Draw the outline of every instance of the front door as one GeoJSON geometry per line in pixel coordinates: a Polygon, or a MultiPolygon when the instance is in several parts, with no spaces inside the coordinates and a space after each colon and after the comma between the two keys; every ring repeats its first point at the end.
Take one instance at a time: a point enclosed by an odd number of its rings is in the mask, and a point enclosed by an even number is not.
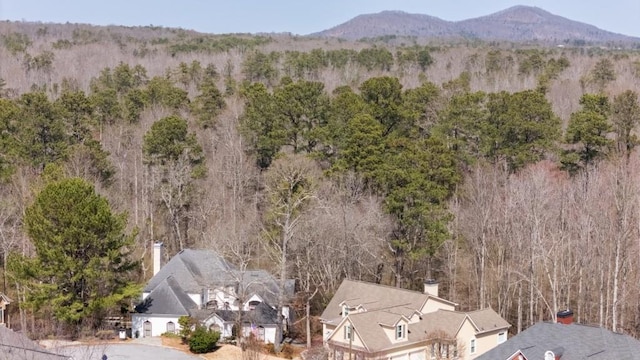
{"type": "Polygon", "coordinates": [[[152,335],[152,326],[151,322],[147,320],[147,321],[144,322],[143,327],[144,337],[151,337],[152,335]]]}

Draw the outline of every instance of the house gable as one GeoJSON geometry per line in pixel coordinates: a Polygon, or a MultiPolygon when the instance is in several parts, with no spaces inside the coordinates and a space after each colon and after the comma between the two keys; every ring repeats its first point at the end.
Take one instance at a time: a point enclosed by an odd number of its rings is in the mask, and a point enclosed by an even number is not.
{"type": "Polygon", "coordinates": [[[363,340],[362,336],[359,332],[359,327],[355,326],[349,316],[347,316],[337,325],[335,330],[331,334],[327,340],[332,343],[341,345],[343,347],[350,347],[356,349],[360,349],[368,351],[368,348],[363,340]],[[351,335],[351,338],[348,337],[351,335]]]}
{"type": "Polygon", "coordinates": [[[190,310],[197,309],[198,305],[193,301],[189,295],[185,293],[176,280],[171,276],[163,280],[140,304],[135,307],[136,312],[146,314],[155,314],[185,316],[190,315],[190,310]]]}
{"type": "Polygon", "coordinates": [[[380,324],[389,340],[390,344],[406,343],[409,339],[409,328],[409,319],[401,315],[395,323],[390,325],[386,325],[380,324]]]}
{"type": "Polygon", "coordinates": [[[453,302],[440,298],[429,295],[425,300],[421,307],[417,309],[420,313],[424,314],[434,312],[438,310],[445,310],[454,311],[457,304],[453,302]]]}
{"type": "Polygon", "coordinates": [[[505,360],[528,360],[520,350],[518,350],[512,355],[505,360]]]}

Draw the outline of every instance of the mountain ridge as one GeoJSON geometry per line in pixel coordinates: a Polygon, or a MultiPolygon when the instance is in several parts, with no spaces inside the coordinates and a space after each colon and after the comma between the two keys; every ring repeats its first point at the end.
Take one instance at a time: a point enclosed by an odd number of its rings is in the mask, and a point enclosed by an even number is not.
{"type": "Polygon", "coordinates": [[[620,43],[640,43],[640,38],[616,33],[601,29],[595,26],[559,16],[538,7],[521,5],[516,5],[488,15],[457,21],[447,21],[431,15],[409,13],[398,10],[387,10],[376,13],[359,15],[343,23],[322,31],[307,35],[313,37],[341,38],[352,40],[385,36],[398,36],[441,39],[475,39],[484,41],[541,42],[568,43],[574,42],[597,43],[615,42],[620,43]]]}

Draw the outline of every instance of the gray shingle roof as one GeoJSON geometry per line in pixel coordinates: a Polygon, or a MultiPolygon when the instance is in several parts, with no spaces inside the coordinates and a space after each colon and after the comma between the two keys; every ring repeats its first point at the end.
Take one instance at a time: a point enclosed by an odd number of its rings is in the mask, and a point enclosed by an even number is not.
{"type": "MultiPolygon", "coordinates": [[[[256,270],[240,271],[213,250],[201,250],[185,249],[174,256],[145,286],[144,292],[152,292],[167,279],[171,277],[177,280],[183,292],[194,294],[201,294],[204,289],[209,289],[219,286],[234,286],[239,295],[243,290],[245,297],[256,293],[266,302],[271,305],[277,305],[279,286],[278,280],[264,270],[256,270]],[[242,290],[237,288],[242,286],[242,290]]],[[[295,280],[286,280],[285,285],[286,297],[293,296],[295,289],[295,280]]]]}
{"type": "MultiPolygon", "coordinates": [[[[263,270],[250,270],[243,272],[238,271],[236,277],[241,283],[246,295],[258,294],[266,303],[274,306],[278,304],[279,284],[277,279],[267,272],[263,270]]],[[[294,295],[295,280],[287,280],[285,283],[285,299],[294,295]]]]}
{"type": "Polygon", "coordinates": [[[599,327],[576,324],[567,325],[547,322],[542,322],[536,324],[484,354],[476,358],[476,360],[501,360],[506,359],[517,351],[520,350],[527,359],[544,359],[544,352],[562,348],[562,355],[561,360],[576,360],[581,359],[598,360],[605,359],[628,360],[640,358],[640,342],[627,335],[612,332],[599,327]]]}
{"type": "Polygon", "coordinates": [[[0,359],[5,360],[22,360],[26,359],[41,360],[59,360],[68,359],[68,356],[60,355],[39,345],[25,336],[24,334],[18,333],[4,326],[0,326],[0,359]]]}
{"type": "Polygon", "coordinates": [[[179,280],[182,289],[190,293],[201,293],[203,288],[218,284],[223,284],[233,279],[234,266],[229,263],[222,257],[212,250],[199,250],[185,249],[177,254],[165,265],[160,270],[147,284],[144,291],[149,292],[156,288],[162,281],[171,276],[179,280]]]}
{"type": "Polygon", "coordinates": [[[264,303],[260,303],[252,310],[245,312],[243,318],[243,322],[248,323],[252,323],[258,325],[274,325],[278,323],[278,314],[277,310],[268,305],[264,303]]]}
{"type": "Polygon", "coordinates": [[[136,312],[140,313],[161,315],[190,315],[190,310],[197,308],[197,304],[187,295],[173,276],[169,276],[160,283],[141,303],[136,306],[136,312]]]}

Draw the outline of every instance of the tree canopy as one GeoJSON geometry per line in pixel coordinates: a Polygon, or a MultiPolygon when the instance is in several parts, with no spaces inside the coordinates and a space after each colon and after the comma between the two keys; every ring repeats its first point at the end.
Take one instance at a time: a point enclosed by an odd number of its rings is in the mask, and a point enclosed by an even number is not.
{"type": "Polygon", "coordinates": [[[79,178],[67,178],[48,183],[37,196],[35,200],[26,210],[24,220],[27,233],[34,245],[35,255],[32,259],[16,255],[11,262],[15,276],[29,282],[27,297],[29,304],[38,310],[50,311],[59,322],[69,325],[78,325],[84,322],[94,325],[108,313],[138,294],[139,288],[131,279],[139,264],[129,257],[136,234],[125,234],[126,214],[113,214],[106,199],[96,193],[92,185],[79,178]]]}

